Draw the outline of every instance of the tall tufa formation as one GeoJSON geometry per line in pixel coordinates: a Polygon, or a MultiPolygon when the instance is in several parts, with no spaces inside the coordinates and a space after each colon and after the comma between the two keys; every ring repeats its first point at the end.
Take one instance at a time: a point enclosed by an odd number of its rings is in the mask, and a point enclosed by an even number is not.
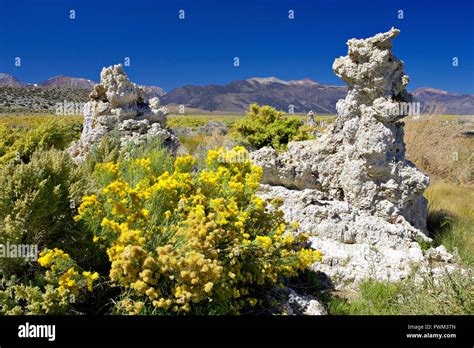
{"type": "Polygon", "coordinates": [[[130,81],[125,73],[121,64],[102,69],[100,83],[95,86],[93,91],[90,95],[90,101],[84,105],[84,123],[81,137],[78,141],[73,143],[69,149],[71,156],[78,162],[83,161],[87,153],[94,145],[98,144],[107,133],[117,129],[122,147],[129,142],[139,143],[150,137],[158,137],[171,152],[175,153],[179,145],[178,139],[172,130],[166,128],[166,120],[167,109],[160,106],[160,100],[156,97],[145,102],[146,95],[144,90],[130,81]]]}
{"type": "Polygon", "coordinates": [[[348,95],[337,103],[338,117],[320,139],[289,143],[287,152],[279,152],[267,147],[252,153],[252,157],[264,170],[263,184],[260,193],[261,198],[268,200],[279,198],[283,200],[281,207],[287,221],[298,221],[300,230],[309,233],[312,247],[323,252],[323,261],[313,265],[313,270],[325,273],[331,285],[338,289],[356,288],[360,282],[366,279],[397,281],[406,278],[412,271],[415,265],[422,271],[444,273],[442,267],[452,268],[453,257],[442,247],[422,251],[419,241],[431,242],[426,233],[427,203],[422,193],[429,184],[429,178],[405,158],[405,145],[403,141],[403,123],[399,120],[406,116],[404,104],[411,101],[410,95],[405,90],[409,77],[403,73],[403,63],[391,53],[392,41],[400,31],[393,29],[366,39],[352,39],[348,41],[349,51],[347,56],[336,59],[333,65],[334,72],[348,84],[348,95]],[[433,268],[437,262],[443,263],[441,268],[433,268]]]}
{"type": "Polygon", "coordinates": [[[293,189],[315,189],[321,192],[324,198],[347,202],[357,208],[381,217],[390,222],[404,218],[415,227],[423,230],[426,228],[427,204],[423,192],[429,183],[429,178],[421,172],[409,161],[405,158],[405,145],[403,139],[403,123],[398,121],[406,116],[404,104],[412,100],[406,89],[409,79],[403,72],[403,62],[396,58],[391,51],[392,45],[391,40],[399,34],[399,30],[393,28],[389,31],[367,39],[352,39],[348,41],[349,51],[347,56],[336,59],[333,65],[333,72],[348,84],[348,95],[337,103],[338,116],[331,128],[319,141],[310,141],[290,143],[287,152],[280,154],[270,148],[261,149],[254,154],[254,160],[264,168],[264,183],[278,185],[293,189]]]}

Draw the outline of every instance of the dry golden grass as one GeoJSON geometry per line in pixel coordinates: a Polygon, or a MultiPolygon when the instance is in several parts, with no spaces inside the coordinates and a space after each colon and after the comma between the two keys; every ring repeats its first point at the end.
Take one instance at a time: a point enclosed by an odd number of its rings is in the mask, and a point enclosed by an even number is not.
{"type": "Polygon", "coordinates": [[[463,118],[458,116],[421,116],[419,120],[407,119],[405,130],[405,139],[407,151],[407,158],[413,161],[418,167],[429,175],[431,179],[431,183],[425,193],[429,203],[428,228],[432,234],[435,245],[444,245],[452,252],[457,253],[461,261],[468,265],[474,265],[474,138],[463,134],[473,129],[473,122],[467,117],[463,118]]]}
{"type": "Polygon", "coordinates": [[[474,138],[462,134],[473,129],[473,121],[466,121],[462,118],[458,117],[434,116],[422,116],[419,120],[410,119],[406,121],[405,134],[405,138],[407,153],[407,158],[414,162],[419,168],[434,178],[440,178],[455,183],[470,185],[474,184],[474,138]]]}
{"type": "Polygon", "coordinates": [[[426,191],[426,196],[430,202],[430,208],[433,209],[446,211],[452,216],[457,217],[468,216],[474,218],[474,188],[470,186],[456,185],[440,180],[434,180],[430,185],[426,191]]]}

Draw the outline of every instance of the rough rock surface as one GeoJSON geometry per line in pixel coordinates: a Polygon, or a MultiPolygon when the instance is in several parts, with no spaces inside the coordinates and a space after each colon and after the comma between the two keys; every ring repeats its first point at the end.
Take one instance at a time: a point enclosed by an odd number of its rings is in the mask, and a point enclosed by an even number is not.
{"type": "Polygon", "coordinates": [[[275,288],[267,294],[267,299],[271,300],[274,299],[272,302],[276,303],[276,307],[270,309],[272,314],[283,315],[327,315],[327,312],[324,306],[319,299],[311,295],[298,293],[294,289],[287,287],[275,288]]]}
{"type": "Polygon", "coordinates": [[[84,105],[84,120],[83,131],[79,140],[71,145],[69,152],[76,162],[81,162],[93,145],[100,143],[104,135],[116,129],[119,135],[122,146],[130,142],[139,143],[150,137],[159,137],[163,143],[171,152],[175,153],[179,145],[178,139],[172,130],[166,128],[166,119],[167,109],[160,106],[160,100],[156,97],[145,102],[145,91],[130,81],[125,73],[121,64],[102,69],[100,83],[95,86],[93,91],[90,95],[90,101],[84,105]]]}
{"type": "Polygon", "coordinates": [[[330,278],[331,286],[337,289],[356,288],[358,283],[368,278],[374,279],[396,281],[408,277],[414,265],[427,264],[432,259],[424,255],[418,241],[430,241],[423,232],[415,228],[402,217],[393,222],[389,222],[364,210],[356,208],[347,202],[335,200],[327,200],[321,192],[313,189],[293,190],[280,186],[261,185],[260,197],[264,199],[282,198],[284,202],[281,208],[285,215],[286,220],[292,222],[299,221],[299,230],[310,234],[311,246],[323,253],[323,261],[313,264],[313,270],[322,272],[330,278]]]}
{"type": "Polygon", "coordinates": [[[207,135],[217,134],[218,135],[226,135],[228,132],[228,128],[225,123],[216,121],[210,121],[206,123],[206,125],[200,128],[199,131],[207,135]]]}
{"type": "Polygon", "coordinates": [[[403,71],[403,63],[391,53],[392,40],[400,32],[393,28],[389,31],[367,39],[352,39],[348,41],[349,51],[347,56],[336,59],[333,65],[334,72],[348,84],[348,95],[337,103],[338,117],[319,140],[289,143],[287,151],[281,153],[267,147],[253,153],[252,158],[264,168],[264,183],[261,195],[265,198],[279,197],[285,199],[282,208],[288,221],[299,221],[301,230],[313,235],[311,240],[314,247],[321,250],[325,256],[322,263],[315,264],[314,268],[327,274],[337,288],[351,286],[367,278],[398,280],[407,276],[414,264],[429,263],[429,257],[423,254],[418,241],[430,241],[426,234],[427,203],[423,193],[430,179],[405,158],[405,145],[403,139],[403,123],[398,121],[406,115],[392,111],[401,109],[398,103],[411,102],[411,96],[404,90],[409,80],[403,71]]]}

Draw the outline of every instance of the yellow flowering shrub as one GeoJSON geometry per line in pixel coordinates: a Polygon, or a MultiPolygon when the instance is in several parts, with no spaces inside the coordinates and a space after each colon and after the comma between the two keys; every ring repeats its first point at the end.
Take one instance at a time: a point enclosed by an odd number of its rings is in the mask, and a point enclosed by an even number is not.
{"type": "Polygon", "coordinates": [[[278,209],[268,209],[268,203],[256,196],[263,170],[248,160],[248,154],[242,146],[230,150],[221,149],[209,151],[206,161],[199,168],[192,156],[177,157],[171,170],[160,169],[154,160],[146,157],[125,159],[118,163],[97,164],[94,174],[100,189],[91,195],[84,197],[75,220],[84,220],[94,234],[94,241],[105,249],[111,263],[110,278],[112,282],[124,288],[122,299],[116,304],[116,312],[133,314],[192,313],[236,313],[244,307],[257,305],[259,289],[276,283],[284,276],[293,276],[321,258],[321,253],[305,248],[307,235],[294,233],[294,227],[289,226],[278,209]]]}
{"type": "Polygon", "coordinates": [[[69,255],[60,249],[55,248],[53,249],[46,249],[41,252],[37,261],[40,266],[46,269],[45,273],[40,272],[35,275],[35,284],[28,284],[18,281],[17,276],[12,276],[9,280],[4,279],[0,281],[0,313],[10,315],[70,314],[77,313],[74,307],[77,304],[91,300],[85,295],[93,291],[94,282],[99,278],[98,272],[81,271],[75,261],[71,259],[69,255]]]}
{"type": "Polygon", "coordinates": [[[86,290],[92,292],[93,282],[99,278],[99,274],[95,271],[94,273],[87,271],[80,272],[76,263],[70,258],[68,254],[57,248],[52,249],[47,249],[41,252],[37,261],[42,267],[47,268],[45,279],[51,284],[57,285],[56,289],[61,294],[67,290],[75,296],[78,296],[86,290]]]}

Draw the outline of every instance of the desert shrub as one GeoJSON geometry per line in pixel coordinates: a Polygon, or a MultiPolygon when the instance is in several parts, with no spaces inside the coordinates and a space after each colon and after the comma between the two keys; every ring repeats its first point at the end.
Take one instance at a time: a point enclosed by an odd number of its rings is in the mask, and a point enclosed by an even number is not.
{"type": "Polygon", "coordinates": [[[67,220],[64,216],[72,216],[74,212],[70,207],[68,188],[70,184],[73,171],[72,163],[68,155],[58,150],[39,151],[34,154],[30,162],[17,165],[10,164],[2,168],[0,179],[0,225],[3,231],[8,233],[10,238],[18,239],[14,236],[23,237],[28,233],[28,240],[35,241],[45,235],[55,236],[56,232],[62,229],[67,220]]]}
{"type": "Polygon", "coordinates": [[[276,110],[275,108],[268,106],[260,106],[257,104],[252,104],[249,111],[246,116],[235,124],[234,127],[238,134],[252,147],[258,149],[266,146],[270,146],[276,149],[284,149],[286,145],[294,136],[298,134],[299,130],[303,123],[301,120],[294,118],[286,118],[284,113],[276,110]]]}
{"type": "MultiPolygon", "coordinates": [[[[40,250],[44,247],[69,247],[69,251],[75,256],[85,260],[90,256],[87,252],[93,245],[88,240],[86,231],[82,229],[80,224],[76,224],[73,219],[76,210],[70,193],[71,187],[77,187],[82,178],[76,170],[68,154],[63,151],[52,149],[47,151],[41,150],[33,154],[29,163],[7,164],[0,171],[0,243],[33,244],[39,245],[40,250]],[[70,250],[73,245],[76,250],[70,250]]],[[[0,258],[0,269],[4,275],[21,272],[20,268],[24,267],[26,262],[21,259],[11,258],[0,258]]],[[[85,193],[77,190],[76,195],[81,196],[85,193]]]]}
{"type": "Polygon", "coordinates": [[[4,157],[10,150],[18,136],[18,131],[9,127],[5,125],[0,125],[0,158],[4,157]]]}
{"type": "Polygon", "coordinates": [[[153,314],[176,313],[212,314],[235,313],[247,306],[254,306],[258,300],[255,291],[277,283],[282,276],[292,276],[320,258],[320,252],[305,249],[306,234],[293,234],[278,209],[268,209],[267,203],[255,195],[263,170],[247,160],[241,161],[236,159],[249,158],[245,148],[237,147],[232,150],[221,149],[209,152],[205,162],[198,171],[196,161],[192,156],[177,157],[171,169],[165,160],[166,152],[154,151],[155,156],[131,157],[116,163],[110,162],[97,165],[94,175],[101,189],[83,199],[76,220],[84,220],[95,235],[93,240],[107,251],[111,263],[110,280],[123,288],[122,295],[114,308],[117,313],[153,314]]]}
{"type": "Polygon", "coordinates": [[[41,149],[45,150],[53,148],[58,149],[65,149],[70,143],[70,142],[79,136],[80,128],[80,124],[75,123],[55,118],[47,118],[43,122],[32,128],[15,132],[15,140],[10,138],[8,141],[9,147],[0,146],[0,165],[14,161],[19,161],[28,162],[34,151],[41,149]]]}
{"type": "Polygon", "coordinates": [[[73,207],[79,206],[83,196],[88,193],[94,191],[97,187],[96,183],[93,179],[93,173],[95,168],[98,163],[113,161],[117,161],[120,156],[120,140],[117,134],[112,133],[112,134],[104,136],[100,143],[92,146],[91,150],[86,154],[84,161],[74,169],[76,180],[70,184],[69,189],[70,200],[73,207]]]}
{"type": "Polygon", "coordinates": [[[7,315],[22,315],[61,314],[72,314],[71,307],[71,298],[68,291],[60,293],[53,285],[49,284],[42,287],[36,285],[20,283],[15,276],[11,279],[2,281],[0,289],[0,314],[7,315]]]}
{"type": "Polygon", "coordinates": [[[167,171],[171,171],[174,167],[174,157],[170,153],[168,149],[164,147],[160,139],[158,138],[152,137],[147,139],[141,143],[137,145],[129,142],[122,152],[119,158],[119,161],[128,160],[135,158],[140,158],[145,157],[151,160],[152,169],[158,172],[167,171]]]}
{"type": "Polygon", "coordinates": [[[98,272],[82,271],[75,261],[66,253],[59,249],[45,249],[40,255],[38,262],[42,267],[46,269],[45,273],[40,272],[36,272],[35,285],[30,280],[29,284],[21,283],[15,275],[7,280],[4,279],[0,284],[0,313],[4,314],[23,315],[62,314],[72,314],[77,313],[75,307],[80,307],[82,303],[88,300],[87,294],[93,291],[93,284],[99,277],[98,272]]]}
{"type": "Polygon", "coordinates": [[[59,149],[64,149],[77,135],[77,131],[75,128],[74,124],[68,123],[62,120],[52,118],[45,121],[38,126],[28,131],[16,141],[14,146],[16,151],[18,151],[22,160],[27,160],[36,149],[48,149],[52,148],[59,149]]]}
{"type": "Polygon", "coordinates": [[[107,258],[92,241],[92,234],[80,223],[73,222],[76,211],[74,196],[82,197],[88,180],[73,164],[70,157],[66,152],[54,149],[37,151],[32,155],[29,163],[7,164],[0,171],[0,244],[6,245],[19,244],[37,245],[38,250],[45,249],[36,263],[34,258],[0,258],[0,274],[4,277],[0,284],[0,314],[70,314],[75,313],[91,302],[90,292],[93,281],[97,278],[97,274],[81,270],[96,269],[102,272],[108,271],[110,265],[107,258]],[[67,254],[56,248],[67,250],[67,254]]]}
{"type": "Polygon", "coordinates": [[[84,163],[82,165],[82,169],[84,169],[86,173],[90,174],[94,171],[96,164],[104,162],[117,161],[119,157],[120,153],[120,140],[119,136],[115,134],[105,135],[102,139],[100,143],[92,146],[91,151],[86,155],[84,163]]]}

